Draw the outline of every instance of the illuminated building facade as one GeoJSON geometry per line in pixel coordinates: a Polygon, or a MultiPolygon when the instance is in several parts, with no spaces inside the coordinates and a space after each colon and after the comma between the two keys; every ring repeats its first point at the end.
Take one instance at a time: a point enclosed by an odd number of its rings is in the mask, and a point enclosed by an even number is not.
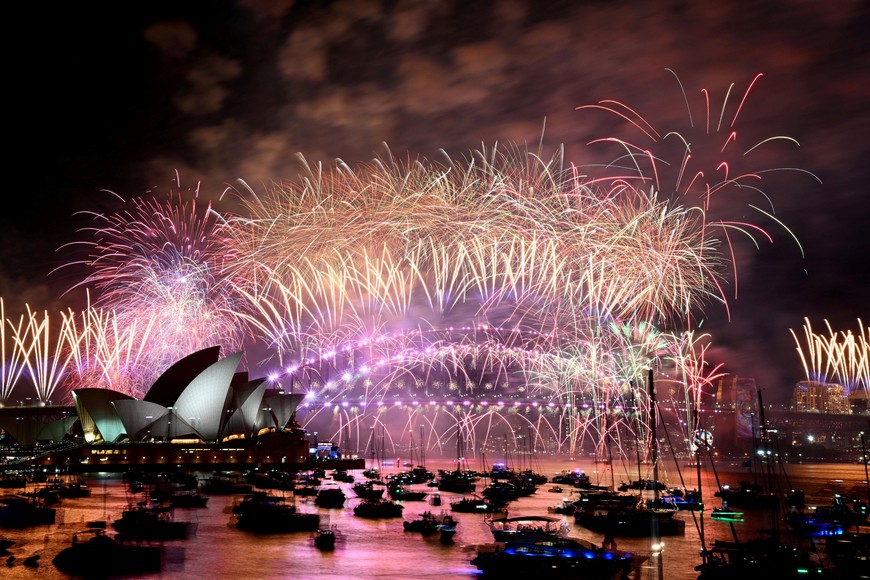
{"type": "Polygon", "coordinates": [[[793,403],[795,410],[807,412],[815,412],[837,414],[847,414],[852,412],[848,396],[843,386],[839,385],[805,380],[798,383],[794,390],[793,397],[793,403]]]}

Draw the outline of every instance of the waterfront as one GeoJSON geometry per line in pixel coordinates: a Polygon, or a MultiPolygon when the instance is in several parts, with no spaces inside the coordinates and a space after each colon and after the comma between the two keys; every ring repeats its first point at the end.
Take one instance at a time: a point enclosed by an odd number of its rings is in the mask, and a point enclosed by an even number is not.
{"type": "MultiPolygon", "coordinates": [[[[471,563],[476,546],[493,542],[482,514],[454,513],[458,523],[454,545],[444,545],[436,538],[403,531],[402,520],[411,520],[425,511],[449,510],[450,502],[461,496],[443,492],[441,508],[422,502],[406,502],[403,518],[372,520],[355,517],[351,508],[358,503],[348,483],[327,483],[343,487],[348,498],[343,509],[319,509],[310,498],[296,498],[299,511],[321,514],[321,523],[335,526],[340,532],[335,552],[320,552],[308,532],[262,535],[243,532],[230,526],[231,508],[237,497],[212,495],[206,508],[175,509],[175,519],[196,522],[197,530],[190,539],[164,542],[166,548],[163,571],[142,578],[234,578],[238,577],[335,579],[354,578],[473,578],[479,573],[471,563]]],[[[58,507],[57,524],[20,530],[0,529],[0,537],[16,542],[9,550],[14,557],[11,567],[3,568],[5,578],[69,578],[52,565],[51,558],[70,543],[72,535],[92,520],[115,520],[136,496],[131,496],[120,474],[87,474],[83,479],[89,483],[93,496],[83,499],[64,499],[58,507]],[[25,567],[22,560],[39,554],[38,568],[25,567]]],[[[863,466],[855,464],[799,464],[784,466],[776,478],[806,492],[810,504],[828,502],[833,491],[829,482],[840,479],[843,491],[866,480],[863,466]]],[[[666,537],[660,571],[654,559],[639,569],[635,577],[641,580],[660,578],[686,580],[698,578],[693,568],[700,563],[700,538],[690,512],[681,512],[677,517],[686,520],[685,536],[666,537]]],[[[617,467],[613,474],[607,466],[586,461],[548,459],[533,467],[551,478],[556,472],[577,467],[586,471],[594,482],[607,485],[637,478],[636,467],[617,467]]],[[[714,539],[752,539],[774,524],[769,514],[748,512],[744,521],[731,524],[704,517],[704,529],[708,545],[714,539]]],[[[722,484],[753,478],[751,472],[737,464],[702,469],[703,494],[709,508],[716,506],[716,474],[722,484]]],[[[548,491],[553,484],[542,484],[534,495],[510,502],[510,516],[544,514],[565,495],[548,491]]],[[[658,477],[672,486],[680,485],[680,475],[688,488],[698,487],[695,468],[664,465],[658,477]]],[[[619,549],[647,553],[650,547],[647,538],[616,538],[619,549]]],[[[600,544],[603,538],[575,524],[569,516],[561,516],[568,524],[571,536],[600,544]]],[[[450,461],[426,464],[430,470],[453,467],[450,461]]],[[[384,474],[400,471],[394,467],[384,469],[384,474]]],[[[363,479],[359,471],[352,471],[358,482],[363,479]]],[[[201,480],[209,473],[199,472],[201,480]]]]}

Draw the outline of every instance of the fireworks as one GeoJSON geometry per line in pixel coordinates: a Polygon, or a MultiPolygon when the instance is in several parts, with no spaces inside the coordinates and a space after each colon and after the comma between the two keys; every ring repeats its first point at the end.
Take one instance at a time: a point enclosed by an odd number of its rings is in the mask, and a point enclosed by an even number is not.
{"type": "Polygon", "coordinates": [[[17,323],[6,318],[5,303],[2,297],[0,297],[0,357],[0,404],[5,404],[12,394],[13,390],[20,380],[25,367],[28,354],[27,341],[20,338],[26,334],[27,327],[24,326],[24,317],[22,316],[17,323]]]}
{"type": "MultiPolygon", "coordinates": [[[[727,219],[716,201],[735,192],[759,195],[763,171],[743,170],[723,157],[740,142],[734,127],[756,78],[727,116],[730,88],[717,117],[704,90],[707,115],[700,135],[718,143],[711,169],[696,168],[704,145],[685,134],[660,132],[628,106],[609,100],[593,106],[628,120],[653,145],[646,147],[616,137],[592,142],[616,144],[627,154],[592,176],[583,175],[558,152],[548,159],[539,152],[510,148],[482,149],[463,159],[401,161],[391,156],[353,167],[341,162],[330,168],[303,162],[301,176],[260,194],[244,186],[236,192],[241,211],[230,215],[179,197],[166,201],[134,199],[126,211],[94,216],[91,238],[74,245],[86,248],[86,258],[70,264],[87,270],[79,285],[96,293],[95,305],[78,314],[63,313],[62,347],[55,348],[55,366],[33,362],[50,360],[42,322],[30,313],[29,324],[10,322],[13,352],[2,375],[5,393],[27,369],[40,385],[40,397],[51,393],[66,366],[67,383],[89,382],[139,395],[176,358],[210,345],[239,349],[248,335],[281,367],[273,379],[286,389],[307,392],[305,422],[324,425],[334,439],[365,441],[368,429],[398,421],[404,432],[422,420],[430,426],[430,444],[440,448],[453,432],[485,441],[498,430],[533,429],[536,445],[572,453],[590,444],[599,454],[612,442],[649,437],[649,398],[643,385],[648,369],[670,369],[685,410],[686,442],[695,429],[701,392],[719,375],[705,360],[709,337],[696,337],[691,323],[709,303],[728,303],[722,287],[736,267],[729,231],[772,237],[758,225],[727,219]],[[678,145],[676,175],[668,181],[659,147],[678,145]]],[[[745,149],[747,154],[774,141],[792,140],[776,137],[745,149]]],[[[866,384],[866,333],[861,335],[865,351],[860,367],[866,384]]],[[[767,219],[773,212],[749,205],[767,219]]]]}
{"type": "MultiPolygon", "coordinates": [[[[242,333],[239,320],[234,314],[237,296],[221,275],[225,264],[235,259],[233,252],[222,244],[220,218],[208,205],[202,209],[195,200],[185,201],[179,193],[178,198],[161,202],[155,199],[135,199],[131,209],[112,214],[92,214],[96,225],[86,230],[93,238],[76,244],[87,248],[87,258],[74,264],[91,271],[79,285],[93,289],[97,294],[96,306],[105,306],[107,319],[90,316],[84,321],[104,344],[101,353],[126,366],[132,345],[136,344],[138,365],[149,364],[153,372],[139,374],[144,382],[136,391],[146,390],[154,379],[183,353],[194,352],[208,346],[221,345],[232,350],[240,346],[242,333]],[[121,360],[117,356],[126,351],[121,360]]],[[[106,364],[116,364],[105,360],[102,375],[107,373],[106,364]]]]}
{"type": "Polygon", "coordinates": [[[828,333],[824,335],[817,333],[813,330],[809,319],[805,317],[804,330],[805,343],[803,346],[794,330],[790,329],[797,346],[797,350],[806,373],[807,380],[824,383],[837,382],[849,392],[859,389],[870,389],[870,329],[859,319],[857,320],[858,330],[854,335],[851,330],[835,332],[826,319],[825,323],[828,333]]]}

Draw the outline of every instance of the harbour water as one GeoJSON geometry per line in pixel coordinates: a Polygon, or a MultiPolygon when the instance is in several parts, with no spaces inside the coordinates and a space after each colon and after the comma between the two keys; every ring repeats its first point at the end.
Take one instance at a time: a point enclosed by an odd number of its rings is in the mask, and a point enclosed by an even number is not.
{"type": "MultiPolygon", "coordinates": [[[[324,482],[344,488],[348,499],[343,508],[326,509],[317,507],[312,498],[295,498],[298,510],[319,514],[322,522],[339,530],[335,551],[321,551],[313,544],[313,533],[303,532],[264,535],[240,531],[231,526],[231,509],[238,496],[211,495],[206,508],[176,508],[174,519],[195,522],[196,531],[188,540],[165,541],[163,571],[139,578],[189,579],[254,578],[347,579],[475,578],[480,574],[471,562],[478,546],[493,542],[483,514],[453,513],[458,523],[453,545],[440,543],[438,537],[403,531],[402,520],[412,520],[425,511],[450,510],[450,503],[462,496],[441,491],[442,505],[437,508],[424,501],[406,501],[403,518],[372,520],[354,516],[352,508],[359,502],[348,483],[324,482]]],[[[89,521],[102,520],[111,523],[132,503],[143,497],[131,494],[121,474],[93,473],[81,476],[93,490],[90,498],[61,500],[55,524],[21,529],[0,529],[0,538],[16,542],[9,550],[13,560],[0,562],[0,575],[4,578],[69,578],[54,567],[52,559],[89,521]],[[23,565],[25,558],[39,556],[34,566],[23,565]]],[[[833,493],[865,485],[865,467],[857,464],[797,464],[784,466],[776,476],[781,485],[806,491],[808,504],[829,504],[833,493]]],[[[694,567],[701,562],[700,513],[682,512],[676,517],[686,520],[685,535],[664,537],[665,548],[659,560],[654,556],[633,575],[639,580],[686,580],[698,578],[694,567]]],[[[747,511],[744,521],[728,523],[704,517],[704,534],[708,545],[715,539],[755,539],[779,524],[768,513],[747,511]]],[[[564,470],[583,469],[596,484],[607,485],[637,479],[637,468],[610,470],[609,466],[588,461],[551,458],[538,462],[533,469],[550,477],[564,470]]],[[[718,482],[735,485],[741,480],[752,480],[753,474],[739,463],[701,469],[702,490],[708,509],[722,504],[714,495],[718,482]]],[[[551,492],[552,484],[542,484],[535,494],[509,503],[509,515],[547,515],[547,508],[558,503],[572,488],[563,485],[563,493],[551,492]]],[[[660,469],[658,478],[672,486],[698,487],[695,467],[671,465],[660,469]]],[[[558,516],[566,522],[570,536],[600,544],[604,538],[574,523],[572,516],[558,516]]],[[[649,538],[615,538],[619,549],[649,555],[649,538]]],[[[448,460],[426,464],[431,471],[456,465],[448,460]]],[[[383,468],[383,476],[400,471],[401,467],[383,468]]],[[[360,471],[352,472],[358,482],[364,480],[360,471]]],[[[422,484],[412,487],[433,491],[422,484]]],[[[202,480],[211,474],[197,473],[202,480]]]]}

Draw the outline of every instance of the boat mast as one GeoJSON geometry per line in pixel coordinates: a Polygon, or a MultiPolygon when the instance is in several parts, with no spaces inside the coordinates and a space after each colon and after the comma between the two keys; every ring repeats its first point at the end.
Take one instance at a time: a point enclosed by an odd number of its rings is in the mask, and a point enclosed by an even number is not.
{"type": "Polygon", "coordinates": [[[653,468],[653,480],[652,485],[654,493],[654,501],[653,505],[657,505],[659,497],[658,480],[658,450],[656,426],[657,418],[656,400],[654,382],[654,371],[650,369],[648,375],[648,380],[650,403],[650,422],[651,444],[651,457],[653,468]]]}
{"type": "Polygon", "coordinates": [[[637,480],[640,483],[642,479],[641,466],[641,460],[640,441],[641,431],[640,420],[638,412],[638,405],[635,393],[635,381],[629,380],[631,389],[630,389],[635,415],[635,424],[636,434],[635,438],[636,456],[636,462],[638,475],[637,480]]]}
{"type": "Polygon", "coordinates": [[[700,423],[699,401],[696,401],[692,409],[695,438],[694,442],[694,451],[697,482],[697,498],[699,510],[699,536],[701,547],[702,565],[706,568],[707,560],[707,552],[705,536],[704,519],[703,491],[701,471],[701,455],[700,453],[701,445],[707,445],[707,439],[701,430],[700,423]]]}
{"type": "MultiPolygon", "coordinates": [[[[864,465],[865,475],[865,481],[867,492],[868,503],[870,503],[870,475],[868,475],[868,462],[867,453],[864,435],[864,431],[860,432],[860,436],[862,447],[862,461],[864,465]]],[[[870,421],[867,422],[870,424],[870,421]]]]}
{"type": "MultiPolygon", "coordinates": [[[[761,465],[761,469],[766,469],[766,473],[761,474],[767,476],[767,491],[770,493],[776,493],[770,462],[769,438],[767,433],[761,389],[757,389],[759,411],[761,450],[765,461],[761,465]]],[[[779,505],[777,501],[772,510],[772,529],[775,540],[779,542],[779,505]]]]}
{"type": "MultiPolygon", "coordinates": [[[[648,382],[650,413],[651,453],[651,458],[653,466],[653,480],[652,484],[654,493],[653,507],[657,506],[659,500],[658,477],[658,448],[656,428],[657,416],[656,401],[654,381],[654,371],[650,368],[648,372],[648,382]]],[[[658,520],[653,512],[651,523],[651,531],[653,551],[656,554],[658,563],[658,580],[663,578],[663,568],[661,538],[658,520]]]]}
{"type": "Polygon", "coordinates": [[[420,450],[419,455],[420,463],[421,467],[425,467],[424,451],[423,438],[423,424],[420,427],[420,450]]]}
{"type": "Polygon", "coordinates": [[[456,435],[457,439],[457,463],[456,472],[459,473],[461,472],[461,457],[462,453],[461,450],[461,431],[459,422],[457,421],[456,435]]]}

